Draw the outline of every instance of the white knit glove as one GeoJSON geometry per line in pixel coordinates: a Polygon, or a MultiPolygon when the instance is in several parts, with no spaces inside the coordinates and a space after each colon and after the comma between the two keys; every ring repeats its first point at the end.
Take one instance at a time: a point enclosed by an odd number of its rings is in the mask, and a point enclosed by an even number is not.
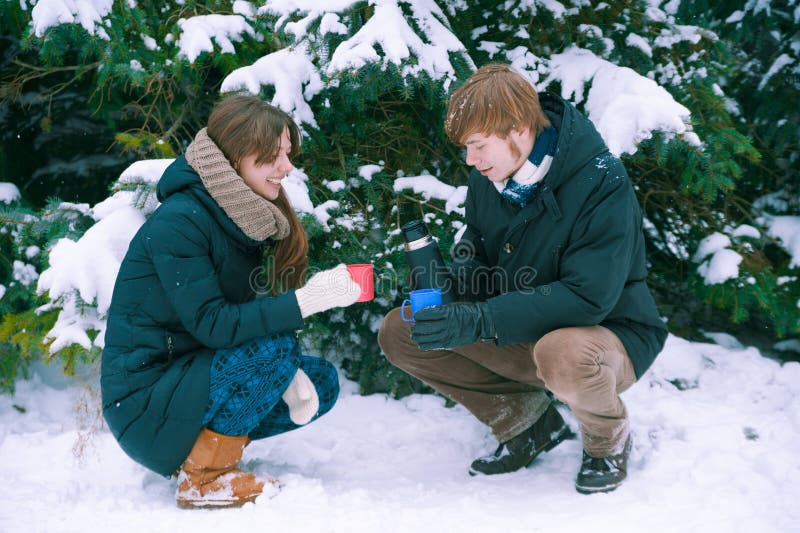
{"type": "Polygon", "coordinates": [[[298,369],[293,379],[282,395],[282,398],[288,406],[290,419],[297,425],[303,425],[309,422],[317,412],[319,408],[319,399],[313,383],[307,375],[302,369],[298,369]]]}
{"type": "Polygon", "coordinates": [[[295,294],[302,317],[305,318],[315,313],[324,311],[336,307],[344,307],[355,303],[361,292],[361,288],[349,275],[346,265],[340,263],[335,268],[319,272],[313,275],[304,286],[296,290],[295,294]]]}

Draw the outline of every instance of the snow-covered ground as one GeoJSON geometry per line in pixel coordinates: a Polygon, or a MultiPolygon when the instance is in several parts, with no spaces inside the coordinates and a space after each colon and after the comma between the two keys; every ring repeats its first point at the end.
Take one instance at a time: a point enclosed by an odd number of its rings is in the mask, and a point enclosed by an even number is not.
{"type": "MultiPolygon", "coordinates": [[[[244,462],[256,472],[278,476],[285,487],[274,499],[261,499],[238,510],[180,511],[174,503],[175,482],[149,472],[126,457],[106,429],[98,426],[96,376],[84,381],[63,379],[58,368],[38,366],[30,380],[18,382],[16,395],[0,395],[0,532],[216,532],[238,531],[447,532],[465,531],[520,532],[779,532],[800,531],[800,452],[800,363],[779,364],[721,334],[713,337],[716,343],[691,343],[673,336],[650,372],[623,396],[630,411],[636,439],[628,482],[614,493],[586,496],[576,493],[572,485],[580,457],[580,442],[571,440],[539,458],[531,468],[505,476],[472,478],[466,472],[471,459],[497,446],[487,430],[461,407],[447,408],[440,397],[416,395],[397,401],[382,395],[358,396],[351,382],[343,382],[342,397],[333,411],[312,425],[292,433],[251,444],[245,452],[244,462]]],[[[576,420],[562,407],[573,428],[576,420]]]]}

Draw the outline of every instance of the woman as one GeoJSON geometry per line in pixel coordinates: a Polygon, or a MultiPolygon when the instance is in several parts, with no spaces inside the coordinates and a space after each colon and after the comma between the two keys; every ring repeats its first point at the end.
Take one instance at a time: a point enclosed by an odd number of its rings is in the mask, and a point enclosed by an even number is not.
{"type": "Polygon", "coordinates": [[[308,246],[304,231],[280,184],[292,167],[291,159],[300,152],[300,131],[287,114],[252,96],[234,96],[218,102],[207,123],[182,155],[166,169],[157,187],[160,205],[132,240],[117,277],[108,317],[101,380],[104,417],[123,450],[137,462],[167,477],[178,473],[177,503],[182,507],[237,506],[257,498],[265,483],[237,467],[246,443],[297,428],[326,413],[339,395],[336,369],[327,361],[301,355],[295,334],[310,314],[354,303],[360,291],[343,265],[316,274],[304,284],[308,246]],[[259,299],[258,281],[262,276],[266,249],[270,295],[259,299]]]}

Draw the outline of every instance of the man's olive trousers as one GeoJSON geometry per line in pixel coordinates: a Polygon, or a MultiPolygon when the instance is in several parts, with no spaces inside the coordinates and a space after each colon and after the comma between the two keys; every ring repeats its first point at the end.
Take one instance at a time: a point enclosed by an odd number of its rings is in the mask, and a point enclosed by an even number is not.
{"type": "Polygon", "coordinates": [[[499,442],[505,442],[528,428],[543,414],[550,402],[546,389],[569,406],[580,424],[584,448],[590,456],[605,457],[619,450],[628,436],[629,426],[626,408],[619,395],[636,381],[633,366],[623,345],[615,334],[601,326],[571,327],[554,330],[535,342],[498,347],[491,343],[479,342],[446,350],[422,351],[410,338],[410,323],[401,320],[398,308],[387,314],[380,328],[378,339],[381,349],[392,364],[425,382],[441,394],[461,404],[482,422],[491,428],[499,442]]]}

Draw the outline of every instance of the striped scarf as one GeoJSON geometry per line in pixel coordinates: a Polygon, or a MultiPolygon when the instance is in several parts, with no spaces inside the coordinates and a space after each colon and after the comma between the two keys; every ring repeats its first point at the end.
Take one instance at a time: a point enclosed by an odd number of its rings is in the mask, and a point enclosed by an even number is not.
{"type": "Polygon", "coordinates": [[[557,140],[557,130],[551,126],[544,129],[537,137],[533,148],[527,159],[520,169],[513,176],[500,183],[493,183],[500,194],[504,197],[524,207],[533,197],[541,181],[549,170],[556,150],[557,140]]]}

